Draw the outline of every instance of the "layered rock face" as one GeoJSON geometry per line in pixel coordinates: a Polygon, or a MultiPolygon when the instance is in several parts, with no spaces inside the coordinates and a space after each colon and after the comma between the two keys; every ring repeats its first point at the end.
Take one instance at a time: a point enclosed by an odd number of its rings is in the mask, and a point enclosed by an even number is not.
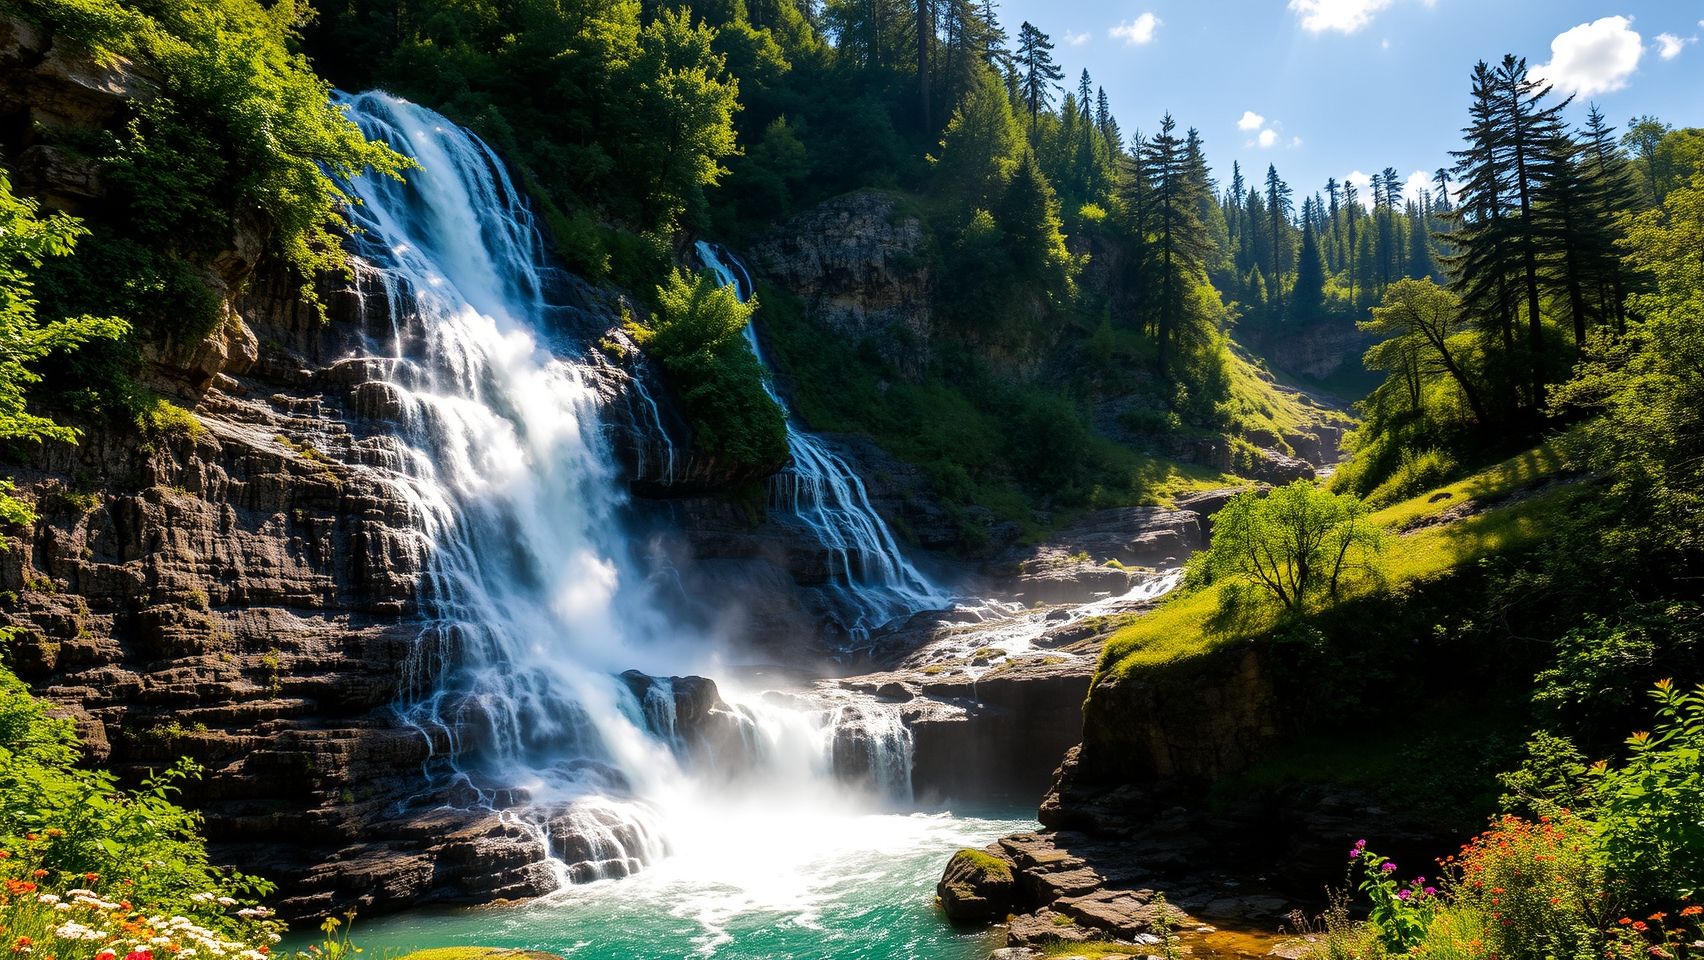
{"type": "Polygon", "coordinates": [[[896,195],[866,189],[829,201],[791,220],[750,251],[753,267],[800,298],[814,321],[848,343],[871,340],[881,346],[886,357],[903,369],[913,368],[926,352],[934,334],[923,224],[916,215],[902,211],[896,195]]]}

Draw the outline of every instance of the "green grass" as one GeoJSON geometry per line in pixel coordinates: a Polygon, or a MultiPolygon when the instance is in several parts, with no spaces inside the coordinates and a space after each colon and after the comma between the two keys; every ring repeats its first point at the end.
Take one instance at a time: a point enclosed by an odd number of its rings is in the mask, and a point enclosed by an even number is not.
{"type": "Polygon", "coordinates": [[[1231,350],[1229,394],[1224,406],[1234,429],[1244,435],[1272,434],[1282,436],[1309,432],[1322,416],[1350,425],[1352,421],[1347,415],[1323,409],[1308,402],[1298,394],[1280,389],[1273,374],[1239,348],[1231,350]]]}
{"type": "Polygon", "coordinates": [[[1429,491],[1376,512],[1370,519],[1391,529],[1401,529],[1427,517],[1436,515],[1471,500],[1494,500],[1509,496],[1527,486],[1565,472],[1567,464],[1559,445],[1553,442],[1536,447],[1454,483],[1429,491]]]}
{"type": "MultiPolygon", "coordinates": [[[[1565,517],[1584,494],[1578,487],[1564,486],[1504,507],[1492,509],[1455,522],[1396,537],[1386,549],[1378,577],[1361,580],[1342,590],[1336,604],[1380,591],[1393,591],[1441,576],[1494,553],[1514,551],[1538,542],[1565,517]]],[[[1103,652],[1096,679],[1212,652],[1229,644],[1257,637],[1279,625],[1283,613],[1275,603],[1244,604],[1227,611],[1222,585],[1213,585],[1176,597],[1112,635],[1103,652]]],[[[1438,503],[1459,503],[1467,490],[1480,497],[1515,490],[1561,465],[1558,455],[1548,448],[1539,448],[1443,490],[1417,497],[1374,515],[1375,520],[1387,526],[1425,515],[1427,507],[1443,510],[1430,500],[1440,492],[1451,492],[1451,499],[1438,503]]]]}

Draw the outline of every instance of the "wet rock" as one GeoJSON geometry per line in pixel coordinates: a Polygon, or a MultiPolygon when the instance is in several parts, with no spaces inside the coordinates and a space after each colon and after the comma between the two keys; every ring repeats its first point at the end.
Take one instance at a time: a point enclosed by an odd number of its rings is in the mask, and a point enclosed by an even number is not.
{"type": "Polygon", "coordinates": [[[962,849],[950,859],[935,890],[946,916],[956,923],[971,924],[990,923],[1004,917],[1014,905],[1016,892],[1013,863],[995,846],[984,850],[962,849]]]}

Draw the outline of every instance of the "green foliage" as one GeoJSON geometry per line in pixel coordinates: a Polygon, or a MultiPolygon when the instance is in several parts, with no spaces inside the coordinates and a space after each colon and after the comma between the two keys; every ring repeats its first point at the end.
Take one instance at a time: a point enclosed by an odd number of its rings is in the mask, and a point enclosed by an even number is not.
{"type": "Polygon", "coordinates": [[[255,878],[219,872],[210,866],[199,834],[200,818],[172,802],[180,781],[200,775],[200,769],[187,761],[151,778],[135,791],[120,790],[111,774],[79,768],[77,743],[70,720],[55,717],[9,672],[0,667],[0,846],[15,852],[28,848],[28,856],[47,872],[129,879],[127,897],[135,902],[197,918],[227,930],[230,919],[195,896],[213,890],[214,895],[270,892],[270,885],[255,878]]]}
{"type": "Polygon", "coordinates": [[[742,304],[734,288],[720,286],[709,272],[694,277],[677,269],[657,291],[657,308],[649,322],[631,327],[637,341],[661,364],[695,433],[695,443],[715,457],[724,457],[756,473],[769,472],[785,462],[787,454],[784,413],[765,390],[765,372],[745,340],[744,332],[758,304],[755,298],[742,304]]]}
{"type": "MultiPolygon", "coordinates": [[[[202,264],[233,241],[233,231],[254,230],[270,235],[272,248],[304,278],[303,294],[313,302],[308,280],[321,271],[342,269],[344,260],[339,234],[346,226],[338,207],[348,201],[337,182],[371,170],[396,175],[405,163],[384,145],[368,142],[329,100],[329,88],[292,47],[307,9],[291,2],[265,6],[251,0],[191,0],[177,4],[142,6],[122,0],[20,0],[23,12],[102,57],[122,56],[153,70],[161,79],[161,95],[138,102],[136,118],[121,137],[99,150],[121,206],[111,244],[136,244],[155,255],[147,265],[159,277],[176,270],[158,259],[163,254],[202,264]],[[258,211],[266,223],[253,224],[251,211],[258,211]]],[[[141,268],[118,283],[146,285],[151,282],[141,268]]]]}
{"type": "MultiPolygon", "coordinates": [[[[0,345],[0,429],[0,444],[39,443],[45,441],[76,442],[78,431],[28,411],[29,389],[42,379],[35,366],[51,353],[72,351],[90,341],[117,338],[127,331],[122,320],[81,316],[45,321],[38,316],[35,289],[37,273],[47,259],[69,257],[87,231],[78,221],[62,214],[39,215],[35,202],[14,196],[5,172],[0,170],[0,345]]],[[[33,522],[33,509],[14,496],[11,480],[0,481],[0,520],[11,526],[33,522]]]]}
{"type": "Polygon", "coordinates": [[[1234,587],[1246,583],[1278,600],[1291,614],[1305,610],[1318,594],[1333,599],[1349,579],[1375,573],[1374,560],[1385,544],[1385,532],[1367,521],[1368,510],[1358,499],[1325,491],[1306,481],[1297,481],[1264,495],[1253,490],[1237,495],[1215,516],[1211,548],[1192,564],[1192,573],[1208,581],[1226,584],[1222,597],[1235,604],[1240,594],[1234,587]]]}
{"type": "Polygon", "coordinates": [[[1621,764],[1598,763],[1590,771],[1593,806],[1590,813],[1596,824],[1610,879],[1633,903],[1642,907],[1676,907],[1704,892],[1704,685],[1689,692],[1664,679],[1650,692],[1657,705],[1657,723],[1650,732],[1635,733],[1625,741],[1630,755],[1621,764]]]}
{"type": "MultiPolygon", "coordinates": [[[[460,0],[430,0],[408,5],[362,2],[332,6],[308,32],[308,47],[332,78],[350,87],[379,85],[432,106],[476,130],[522,172],[556,237],[558,251],[572,267],[598,280],[613,277],[635,285],[661,280],[662,266],[625,237],[670,236],[679,225],[707,218],[706,189],[721,181],[737,149],[735,124],[740,87],[729,66],[746,71],[756,80],[784,72],[786,61],[767,30],[753,30],[743,15],[714,28],[686,6],[670,6],[647,18],[638,0],[496,6],[460,0]]],[[[774,191],[774,178],[798,178],[797,155],[784,141],[795,129],[786,124],[773,130],[767,157],[748,171],[759,183],[747,183],[746,191],[774,191]]]]}

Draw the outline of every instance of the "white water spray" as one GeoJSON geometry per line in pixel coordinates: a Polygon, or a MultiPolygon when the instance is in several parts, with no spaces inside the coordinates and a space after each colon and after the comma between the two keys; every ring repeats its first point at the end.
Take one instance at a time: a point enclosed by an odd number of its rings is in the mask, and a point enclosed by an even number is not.
{"type": "MultiPolygon", "coordinates": [[[[791,456],[788,466],[770,482],[771,505],[806,526],[828,554],[833,598],[841,624],[853,638],[864,638],[875,628],[920,611],[945,608],[953,597],[929,580],[903,555],[889,526],[872,507],[863,479],[819,437],[797,426],[787,405],[767,381],[765,390],[786,415],[787,442],[791,456]]],[[[701,262],[725,286],[732,286],[742,303],[755,292],[749,274],[735,256],[701,240],[695,246],[701,262]]],[[[744,334],[755,356],[768,368],[753,325],[748,324],[744,334]]]]}

